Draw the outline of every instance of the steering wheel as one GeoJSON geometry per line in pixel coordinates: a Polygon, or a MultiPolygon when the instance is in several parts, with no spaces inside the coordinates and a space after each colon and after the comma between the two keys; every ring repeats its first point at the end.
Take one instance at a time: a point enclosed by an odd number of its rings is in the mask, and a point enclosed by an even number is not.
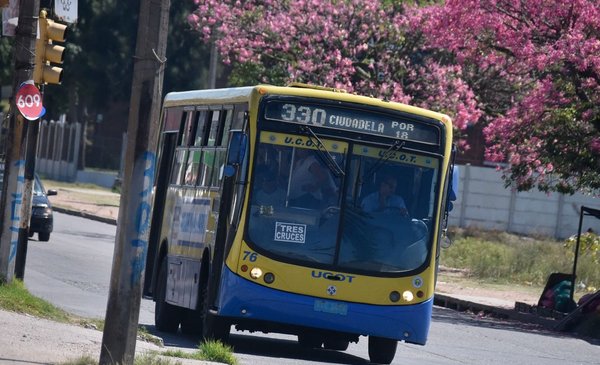
{"type": "Polygon", "coordinates": [[[394,207],[388,207],[384,209],[386,210],[385,211],[389,213],[397,214],[400,218],[405,219],[410,219],[410,217],[406,208],[394,207]]]}
{"type": "Polygon", "coordinates": [[[427,223],[422,220],[418,219],[412,219],[412,223],[415,233],[415,235],[418,235],[417,240],[423,238],[421,237],[426,236],[429,230],[427,223]]]}
{"type": "Polygon", "coordinates": [[[340,212],[340,207],[336,206],[328,206],[321,211],[321,215],[327,217],[329,217],[335,214],[340,212]]]}

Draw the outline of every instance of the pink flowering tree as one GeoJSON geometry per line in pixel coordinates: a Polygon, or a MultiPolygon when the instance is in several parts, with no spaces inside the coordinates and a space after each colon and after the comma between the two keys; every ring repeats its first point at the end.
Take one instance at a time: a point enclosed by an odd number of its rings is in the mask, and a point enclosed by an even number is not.
{"type": "Polygon", "coordinates": [[[445,5],[429,7],[424,13],[423,32],[428,36],[428,46],[445,48],[453,54],[456,63],[462,67],[465,80],[477,95],[487,123],[484,133],[488,144],[486,156],[489,160],[507,163],[504,176],[508,185],[514,184],[518,190],[527,190],[536,187],[544,191],[555,191],[571,193],[575,191],[598,191],[600,183],[600,3],[595,0],[447,0],[445,5]]]}
{"type": "Polygon", "coordinates": [[[362,0],[194,0],[198,7],[188,18],[190,24],[198,31],[206,42],[215,42],[224,63],[232,67],[231,84],[236,85],[263,83],[282,85],[292,82],[302,82],[337,88],[422,107],[445,113],[453,118],[457,132],[477,122],[482,114],[473,91],[463,79],[463,65],[449,62],[447,53],[438,48],[423,48],[424,37],[419,27],[425,21],[418,8],[406,8],[394,1],[362,0]]]}

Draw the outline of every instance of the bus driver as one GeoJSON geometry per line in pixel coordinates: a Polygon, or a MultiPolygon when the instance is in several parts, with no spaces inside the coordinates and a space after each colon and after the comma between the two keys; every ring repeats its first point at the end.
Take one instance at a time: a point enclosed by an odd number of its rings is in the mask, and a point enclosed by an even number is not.
{"type": "Polygon", "coordinates": [[[361,207],[365,212],[389,212],[392,210],[398,210],[402,216],[408,217],[408,212],[404,201],[402,197],[395,194],[397,184],[397,180],[392,176],[386,176],[381,182],[378,190],[368,195],[362,200],[361,207]]]}

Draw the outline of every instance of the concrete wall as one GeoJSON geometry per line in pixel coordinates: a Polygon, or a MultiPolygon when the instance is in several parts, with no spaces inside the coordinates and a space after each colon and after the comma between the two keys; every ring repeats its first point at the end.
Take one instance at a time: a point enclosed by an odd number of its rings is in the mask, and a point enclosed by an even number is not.
{"type": "MultiPolygon", "coordinates": [[[[504,182],[501,178],[502,173],[493,168],[478,167],[466,165],[459,167],[459,191],[449,222],[449,226],[470,227],[499,230],[530,235],[537,234],[563,239],[577,233],[579,220],[580,209],[582,205],[600,210],[600,199],[582,194],[566,195],[555,193],[548,194],[536,191],[526,192],[517,192],[509,188],[504,188],[504,182]]],[[[600,233],[600,220],[592,217],[585,217],[582,226],[584,231],[591,228],[600,233]]]]}
{"type": "Polygon", "coordinates": [[[116,179],[118,175],[116,171],[114,172],[108,172],[89,170],[78,170],[76,177],[76,182],[81,183],[86,183],[95,184],[103,187],[110,188],[114,187],[116,179]]]}

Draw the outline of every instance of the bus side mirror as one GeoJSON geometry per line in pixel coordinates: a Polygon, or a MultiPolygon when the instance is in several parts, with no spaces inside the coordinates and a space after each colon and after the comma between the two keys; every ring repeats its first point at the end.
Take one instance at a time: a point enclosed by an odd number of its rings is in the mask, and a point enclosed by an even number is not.
{"type": "Polygon", "coordinates": [[[232,131],[230,136],[228,148],[227,163],[224,170],[225,175],[230,177],[235,174],[235,168],[241,164],[244,160],[247,143],[247,135],[240,131],[232,131]]]}
{"type": "Polygon", "coordinates": [[[452,211],[453,207],[453,203],[457,198],[457,194],[459,187],[459,170],[458,166],[452,166],[450,186],[448,187],[447,206],[447,210],[448,212],[452,211]]]}

